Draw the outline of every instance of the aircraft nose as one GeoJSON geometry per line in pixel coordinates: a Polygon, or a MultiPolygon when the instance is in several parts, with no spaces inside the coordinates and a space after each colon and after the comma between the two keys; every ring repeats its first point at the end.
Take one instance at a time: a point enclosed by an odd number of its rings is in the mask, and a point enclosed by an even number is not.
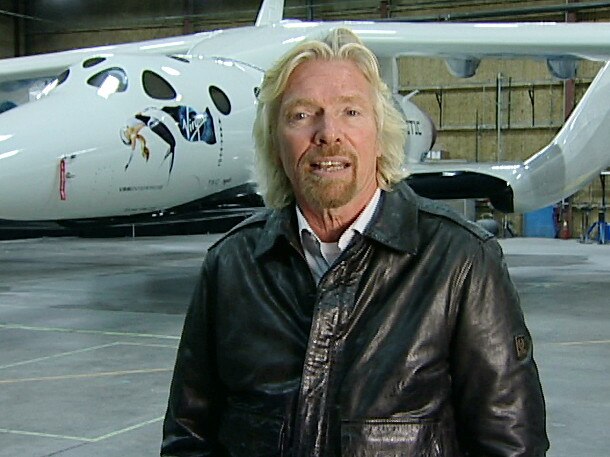
{"type": "Polygon", "coordinates": [[[50,151],[53,138],[48,131],[33,126],[24,107],[19,107],[6,112],[0,113],[0,219],[19,220],[45,220],[45,210],[51,198],[57,195],[59,183],[58,162],[44,153],[50,151]]]}

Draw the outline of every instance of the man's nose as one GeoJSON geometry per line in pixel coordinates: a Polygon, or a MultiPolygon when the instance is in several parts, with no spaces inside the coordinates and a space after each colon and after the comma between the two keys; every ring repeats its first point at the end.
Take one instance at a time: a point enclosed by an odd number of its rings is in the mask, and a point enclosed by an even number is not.
{"type": "Polygon", "coordinates": [[[336,143],[340,143],[342,139],[342,135],[340,126],[338,120],[328,115],[324,115],[319,118],[316,128],[314,141],[317,145],[330,145],[336,143]]]}

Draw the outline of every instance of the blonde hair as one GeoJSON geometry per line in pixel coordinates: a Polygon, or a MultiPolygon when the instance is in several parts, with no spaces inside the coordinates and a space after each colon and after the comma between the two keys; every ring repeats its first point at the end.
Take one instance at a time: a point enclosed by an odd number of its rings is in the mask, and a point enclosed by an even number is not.
{"type": "Polygon", "coordinates": [[[385,190],[390,190],[392,185],[401,180],[405,175],[402,169],[404,158],[405,126],[403,118],[393,104],[390,91],[381,78],[376,57],[359,39],[351,30],[344,28],[333,29],[323,41],[308,41],[301,44],[286,54],[272,67],[265,74],[258,97],[257,113],[253,129],[255,148],[255,180],[266,205],[273,208],[282,208],[294,200],[293,190],[281,164],[277,132],[277,125],[281,100],[291,74],[300,64],[313,59],[334,60],[350,60],[357,65],[371,85],[375,96],[374,107],[381,156],[377,160],[377,182],[379,187],[385,190]]]}

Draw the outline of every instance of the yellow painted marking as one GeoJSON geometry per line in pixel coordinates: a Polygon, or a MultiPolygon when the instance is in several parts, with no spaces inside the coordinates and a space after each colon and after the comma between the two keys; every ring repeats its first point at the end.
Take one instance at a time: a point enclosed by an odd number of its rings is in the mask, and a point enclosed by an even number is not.
{"type": "Polygon", "coordinates": [[[0,329],[12,329],[36,331],[57,332],[67,333],[90,334],[109,336],[136,337],[143,338],[154,338],[161,339],[180,340],[179,336],[164,335],[139,333],[121,332],[117,332],[94,330],[64,328],[46,327],[37,327],[14,324],[0,324],[0,329]]]}
{"type": "Polygon", "coordinates": [[[97,442],[131,431],[135,430],[154,423],[160,422],[165,418],[162,416],[118,430],[93,438],[80,437],[46,433],[20,430],[15,430],[0,428],[0,433],[13,434],[19,435],[61,439],[91,443],[97,442]]]}
{"type": "Polygon", "coordinates": [[[22,378],[12,379],[8,379],[0,380],[0,384],[12,384],[25,382],[48,381],[94,378],[102,377],[119,376],[138,374],[145,374],[163,372],[173,371],[173,368],[155,368],[151,369],[147,369],[127,370],[107,372],[92,373],[65,375],[43,377],[22,378]]]}
{"type": "Polygon", "coordinates": [[[92,440],[94,442],[98,442],[108,438],[140,428],[154,423],[162,421],[165,417],[161,416],[132,426],[112,432],[108,434],[98,437],[92,440]]]}
{"type": "Polygon", "coordinates": [[[146,347],[153,347],[177,349],[176,345],[153,344],[147,343],[125,342],[114,342],[106,344],[90,347],[56,354],[27,360],[4,365],[0,365],[0,370],[3,369],[29,364],[56,358],[92,351],[120,345],[146,347]]]}
{"type": "MultiPolygon", "coordinates": [[[[4,304],[0,304],[0,307],[3,308],[15,308],[15,309],[19,308],[23,308],[23,306],[21,305],[4,304]]],[[[7,293],[1,293],[0,291],[0,295],[7,295],[7,293]]]]}
{"type": "Polygon", "coordinates": [[[177,349],[178,347],[177,345],[163,344],[146,343],[130,342],[117,342],[117,344],[122,345],[132,346],[147,347],[168,348],[173,349],[177,349]]]}
{"type": "Polygon", "coordinates": [[[47,356],[13,363],[0,366],[0,369],[4,369],[28,364],[43,361],[75,354],[87,352],[100,349],[114,346],[120,343],[112,343],[96,346],[65,352],[47,356]]]}
{"type": "Polygon", "coordinates": [[[19,430],[15,430],[0,428],[0,433],[14,434],[19,435],[31,436],[49,438],[53,438],[85,442],[94,442],[95,439],[80,437],[68,436],[56,434],[43,433],[39,432],[35,432],[19,430]]]}
{"type": "Polygon", "coordinates": [[[557,343],[555,344],[565,346],[586,345],[609,344],[610,344],[610,340],[590,340],[588,341],[580,341],[566,342],[562,342],[557,343]]]}

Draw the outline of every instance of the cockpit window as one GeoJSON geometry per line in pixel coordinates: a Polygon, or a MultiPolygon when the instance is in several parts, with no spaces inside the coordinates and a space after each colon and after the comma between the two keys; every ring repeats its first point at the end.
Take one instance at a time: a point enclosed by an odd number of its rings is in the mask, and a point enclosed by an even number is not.
{"type": "Polygon", "coordinates": [[[61,73],[61,74],[57,76],[57,85],[59,85],[66,81],[70,73],[70,70],[68,69],[67,69],[61,73]]]}
{"type": "Polygon", "coordinates": [[[147,95],[155,99],[164,100],[168,100],[175,99],[177,95],[176,91],[173,88],[163,77],[149,70],[144,70],[142,77],[143,88],[147,95]]]}
{"type": "Polygon", "coordinates": [[[219,88],[215,86],[209,86],[209,92],[210,96],[213,102],[216,107],[222,114],[227,115],[231,112],[231,104],[229,99],[225,92],[219,88]]]}
{"type": "Polygon", "coordinates": [[[16,103],[7,100],[0,103],[0,114],[4,112],[8,111],[16,107],[17,107],[16,103]]]}
{"type": "Polygon", "coordinates": [[[112,93],[127,91],[128,82],[127,73],[122,69],[117,67],[113,67],[97,73],[88,79],[87,84],[98,88],[98,94],[107,98],[112,93]]]}
{"type": "Polygon", "coordinates": [[[93,57],[95,58],[90,58],[86,60],[82,63],[83,68],[89,68],[99,64],[99,63],[103,62],[107,59],[103,57],[93,57]]]}
{"type": "Polygon", "coordinates": [[[46,84],[41,90],[34,89],[34,87],[30,87],[30,93],[32,97],[37,100],[41,99],[41,98],[46,96],[50,93],[57,87],[61,84],[66,81],[70,73],[70,69],[66,69],[54,79],[46,84]]]}

